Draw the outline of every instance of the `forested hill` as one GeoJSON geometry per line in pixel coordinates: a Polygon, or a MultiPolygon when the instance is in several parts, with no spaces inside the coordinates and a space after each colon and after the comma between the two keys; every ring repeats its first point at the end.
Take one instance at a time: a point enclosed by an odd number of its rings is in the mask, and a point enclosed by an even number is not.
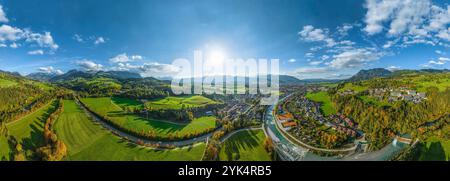
{"type": "Polygon", "coordinates": [[[66,73],[61,75],[60,75],[52,77],[52,78],[48,80],[52,82],[56,82],[69,81],[78,78],[89,78],[102,77],[116,79],[124,80],[125,79],[130,79],[135,78],[135,79],[139,78],[143,78],[137,73],[135,73],[127,71],[101,71],[95,72],[83,71],[75,70],[71,70],[66,73]]]}
{"type": "Polygon", "coordinates": [[[31,80],[21,76],[17,74],[1,71],[0,72],[0,121],[9,121],[21,116],[44,104],[48,103],[52,99],[57,95],[57,91],[55,87],[50,84],[31,80]]]}
{"type": "Polygon", "coordinates": [[[373,68],[375,69],[361,70],[356,74],[351,77],[352,78],[347,79],[347,81],[352,82],[366,80],[374,78],[385,77],[398,76],[408,74],[432,73],[441,73],[450,72],[450,70],[446,69],[431,69],[411,70],[406,70],[408,69],[402,70],[398,70],[392,71],[382,68],[373,68]]]}
{"type": "Polygon", "coordinates": [[[392,73],[392,72],[386,69],[380,68],[374,68],[376,69],[362,70],[361,70],[356,74],[347,80],[352,81],[357,81],[366,80],[377,77],[386,77],[391,75],[392,73]]]}

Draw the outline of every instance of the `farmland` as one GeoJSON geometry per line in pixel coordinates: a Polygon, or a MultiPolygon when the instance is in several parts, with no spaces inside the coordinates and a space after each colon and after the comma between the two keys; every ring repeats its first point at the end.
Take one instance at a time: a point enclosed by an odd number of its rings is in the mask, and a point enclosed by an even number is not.
{"type": "Polygon", "coordinates": [[[170,96],[162,99],[153,100],[146,103],[146,107],[150,108],[151,109],[180,109],[184,107],[201,107],[212,104],[216,104],[218,103],[208,98],[201,96],[192,96],[174,97],[170,96]]]}
{"type": "MultiPolygon", "coordinates": [[[[18,142],[22,144],[24,150],[27,158],[30,159],[34,157],[33,151],[44,144],[43,131],[44,123],[49,114],[55,110],[56,102],[53,102],[49,104],[26,116],[22,118],[6,125],[9,131],[9,135],[14,137],[18,142]]],[[[8,146],[2,146],[5,145],[9,145],[6,138],[2,135],[0,138],[0,144],[2,145],[0,148],[0,156],[2,160],[4,159],[8,160],[11,158],[10,155],[13,150],[11,148],[12,145],[8,146]]]]}
{"type": "Polygon", "coordinates": [[[262,130],[244,130],[246,131],[241,131],[235,134],[226,140],[222,145],[221,152],[220,150],[219,156],[220,160],[225,161],[271,161],[270,155],[266,151],[263,146],[263,142],[265,135],[262,130]]]}
{"type": "Polygon", "coordinates": [[[122,110],[121,107],[112,102],[111,98],[103,97],[105,98],[85,98],[81,100],[95,112],[100,115],[105,115],[117,124],[129,129],[133,130],[137,132],[155,132],[159,137],[166,138],[171,136],[176,135],[182,136],[191,134],[195,132],[200,132],[209,129],[215,128],[216,122],[215,117],[211,116],[197,118],[190,122],[186,124],[182,123],[176,123],[164,120],[148,119],[132,114],[127,113],[122,110]]]}
{"type": "Polygon", "coordinates": [[[337,112],[333,105],[331,101],[330,95],[326,92],[318,92],[316,93],[309,93],[305,96],[309,99],[313,101],[321,103],[321,107],[320,108],[324,115],[327,116],[331,114],[335,114],[337,112]]]}
{"type": "Polygon", "coordinates": [[[68,155],[65,160],[135,160],[133,161],[142,160],[200,160],[205,146],[203,143],[191,147],[172,149],[174,150],[157,150],[143,147],[130,143],[124,141],[103,128],[99,124],[92,122],[74,101],[68,100],[64,100],[64,111],[56,122],[54,128],[59,138],[65,142],[68,148],[68,155]]]}

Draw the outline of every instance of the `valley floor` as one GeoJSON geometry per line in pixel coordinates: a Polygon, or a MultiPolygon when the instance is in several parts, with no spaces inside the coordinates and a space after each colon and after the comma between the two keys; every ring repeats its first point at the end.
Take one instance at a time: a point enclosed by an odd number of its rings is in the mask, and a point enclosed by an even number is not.
{"type": "Polygon", "coordinates": [[[56,122],[54,128],[59,138],[65,142],[68,148],[69,152],[65,160],[151,160],[200,160],[202,156],[205,147],[205,143],[200,143],[193,146],[168,150],[159,150],[143,147],[124,141],[103,128],[102,126],[90,120],[79,106],[73,100],[64,100],[64,111],[56,122]]]}

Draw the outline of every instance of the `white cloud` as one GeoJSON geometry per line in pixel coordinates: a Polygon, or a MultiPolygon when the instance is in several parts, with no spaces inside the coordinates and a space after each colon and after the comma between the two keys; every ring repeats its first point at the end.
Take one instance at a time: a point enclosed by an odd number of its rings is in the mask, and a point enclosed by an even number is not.
{"type": "Polygon", "coordinates": [[[353,27],[353,25],[349,24],[344,24],[344,25],[337,27],[337,29],[338,33],[342,36],[346,36],[348,35],[348,31],[352,29],[353,27]]]}
{"type": "Polygon", "coordinates": [[[292,63],[296,62],[296,59],[289,59],[288,62],[292,63]]]}
{"type": "Polygon", "coordinates": [[[305,68],[300,68],[296,69],[296,71],[295,72],[299,74],[306,73],[324,73],[329,71],[329,69],[325,67],[303,67],[305,68]]]}
{"type": "Polygon", "coordinates": [[[95,40],[94,44],[96,45],[101,44],[106,42],[104,38],[103,37],[99,37],[95,40]]]}
{"type": "Polygon", "coordinates": [[[436,36],[445,40],[450,41],[450,27],[446,30],[444,29],[439,31],[439,32],[436,36]]]}
{"type": "Polygon", "coordinates": [[[77,41],[78,42],[84,42],[84,41],[81,35],[75,34],[73,37],[73,39],[77,41]]]}
{"type": "Polygon", "coordinates": [[[332,47],[336,45],[336,41],[329,37],[327,29],[318,29],[320,28],[315,29],[312,25],[307,25],[303,27],[303,29],[297,34],[299,34],[302,40],[310,42],[325,42],[328,47],[332,47]]]}
{"type": "Polygon", "coordinates": [[[8,45],[1,43],[0,43],[0,48],[8,47],[6,46],[8,45]]]}
{"type": "Polygon", "coordinates": [[[333,61],[330,62],[330,66],[333,68],[357,68],[362,66],[371,61],[378,60],[382,55],[382,53],[377,52],[373,49],[366,48],[363,48],[359,49],[355,49],[347,51],[344,52],[333,56],[333,61]]]}
{"type": "Polygon", "coordinates": [[[29,43],[34,43],[38,45],[39,47],[44,48],[49,48],[52,50],[56,50],[58,49],[58,45],[54,42],[53,37],[52,37],[50,32],[44,32],[44,34],[36,33],[35,33],[28,29],[23,30],[19,28],[10,26],[8,25],[4,25],[0,26],[0,42],[12,42],[13,44],[17,41],[22,40],[29,43]]]}
{"type": "Polygon", "coordinates": [[[420,66],[424,67],[428,67],[441,66],[447,64],[449,61],[450,63],[450,58],[444,57],[440,57],[436,60],[431,60],[426,63],[427,64],[423,64],[420,66]]]}
{"type": "Polygon", "coordinates": [[[310,58],[314,57],[314,54],[312,53],[307,53],[306,52],[305,57],[310,58]]]}
{"type": "Polygon", "coordinates": [[[387,49],[393,46],[396,42],[397,41],[387,41],[386,44],[383,45],[383,48],[386,49],[387,49]]]}
{"type": "MultiPolygon", "coordinates": [[[[409,44],[423,43],[433,45],[439,44],[444,46],[449,44],[437,43],[441,40],[450,41],[450,29],[448,29],[448,25],[450,22],[450,5],[447,5],[446,9],[433,4],[431,0],[366,0],[366,7],[368,10],[364,20],[366,24],[364,30],[367,34],[372,35],[380,33],[387,29],[387,37],[405,37],[407,41],[403,40],[402,46],[405,47],[409,44]]],[[[386,47],[390,46],[386,43],[386,47]]]]}
{"type": "Polygon", "coordinates": [[[95,62],[88,60],[80,60],[82,61],[78,61],[77,64],[78,65],[84,69],[88,71],[97,71],[102,70],[103,66],[103,65],[95,63],[95,62]]]}
{"type": "Polygon", "coordinates": [[[441,55],[445,55],[446,53],[439,50],[436,50],[435,53],[441,55]]]}
{"type": "Polygon", "coordinates": [[[50,32],[44,32],[44,34],[36,33],[31,32],[30,30],[25,30],[26,41],[29,42],[33,42],[37,43],[40,47],[45,47],[49,48],[53,50],[57,50],[59,47],[54,41],[52,36],[50,32]]]}
{"type": "Polygon", "coordinates": [[[450,58],[445,57],[441,57],[440,56],[439,61],[450,61],[450,58]]]}
{"type": "Polygon", "coordinates": [[[0,42],[11,41],[16,41],[23,38],[24,37],[23,32],[24,34],[24,31],[18,28],[9,26],[10,25],[3,25],[1,26],[0,27],[0,42]]]}
{"type": "Polygon", "coordinates": [[[132,55],[131,58],[133,60],[141,60],[144,58],[140,55],[132,55]]]}
{"type": "Polygon", "coordinates": [[[0,5],[0,23],[8,23],[9,21],[7,17],[6,18],[6,14],[3,9],[2,5],[0,5]]]}
{"type": "Polygon", "coordinates": [[[383,26],[382,23],[386,21],[390,18],[396,7],[398,7],[402,0],[367,0],[365,6],[368,10],[364,20],[367,25],[364,29],[369,35],[373,35],[374,34],[379,33],[383,30],[383,26]]]}
{"type": "Polygon", "coordinates": [[[58,69],[53,68],[55,67],[49,66],[47,67],[40,67],[38,70],[41,72],[51,74],[56,74],[60,75],[63,74],[63,71],[62,71],[58,69]]]}
{"type": "Polygon", "coordinates": [[[401,70],[400,69],[400,67],[398,66],[390,66],[386,68],[388,70],[392,72],[393,71],[401,70]]]}
{"type": "Polygon", "coordinates": [[[432,31],[437,31],[443,29],[445,29],[448,23],[449,25],[450,21],[450,5],[447,5],[447,10],[444,9],[440,7],[433,5],[431,8],[432,17],[429,24],[427,28],[428,29],[432,31]]]}
{"type": "Polygon", "coordinates": [[[34,51],[29,51],[28,54],[31,55],[43,55],[44,53],[44,51],[42,50],[32,50],[34,51]]]}
{"type": "Polygon", "coordinates": [[[172,75],[176,73],[180,72],[180,68],[170,64],[151,63],[146,63],[139,69],[143,72],[141,74],[145,76],[155,76],[168,75],[172,75]]]}
{"type": "Polygon", "coordinates": [[[9,45],[11,49],[12,47],[14,49],[19,47],[19,45],[14,42],[15,43],[13,43],[9,45]]]}
{"type": "Polygon", "coordinates": [[[111,68],[114,70],[129,71],[136,72],[140,74],[144,77],[162,77],[173,76],[181,71],[179,67],[169,64],[165,64],[154,62],[150,63],[145,63],[141,65],[133,65],[129,63],[118,63],[115,67],[111,68]]]}
{"type": "Polygon", "coordinates": [[[321,60],[327,60],[331,57],[327,55],[323,55],[321,58],[321,60]]]}
{"type": "Polygon", "coordinates": [[[113,63],[122,63],[131,62],[137,60],[141,60],[144,58],[140,55],[135,55],[129,56],[125,53],[121,54],[120,54],[112,58],[110,58],[110,62],[113,63]]]}

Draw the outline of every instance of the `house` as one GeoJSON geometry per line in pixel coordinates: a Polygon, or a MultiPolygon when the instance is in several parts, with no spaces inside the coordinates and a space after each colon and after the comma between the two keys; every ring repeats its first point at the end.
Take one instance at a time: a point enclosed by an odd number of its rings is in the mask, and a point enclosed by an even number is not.
{"type": "Polygon", "coordinates": [[[207,116],[212,116],[213,114],[213,112],[212,111],[208,111],[204,114],[207,116]]]}
{"type": "Polygon", "coordinates": [[[397,91],[393,91],[393,93],[392,91],[390,95],[393,97],[401,97],[402,96],[401,92],[397,91]]]}
{"type": "Polygon", "coordinates": [[[293,119],[293,115],[291,113],[288,113],[284,114],[278,115],[278,120],[281,122],[285,122],[294,120],[293,119]]]}

